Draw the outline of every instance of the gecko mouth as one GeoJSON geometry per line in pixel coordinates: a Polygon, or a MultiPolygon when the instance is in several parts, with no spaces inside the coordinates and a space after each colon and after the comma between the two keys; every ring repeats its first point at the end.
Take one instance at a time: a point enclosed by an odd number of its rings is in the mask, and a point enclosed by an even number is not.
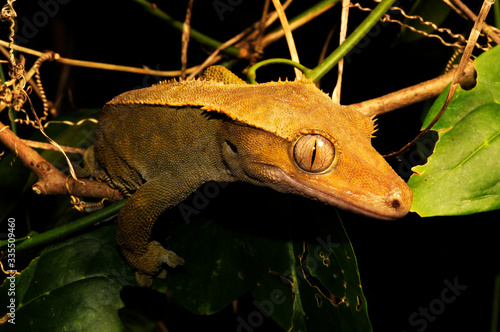
{"type": "Polygon", "coordinates": [[[312,199],[318,200],[329,205],[377,219],[391,220],[403,217],[408,213],[411,204],[406,200],[403,192],[394,190],[388,193],[379,199],[368,202],[368,200],[362,201],[362,197],[367,197],[358,195],[358,201],[346,200],[336,197],[330,192],[326,192],[320,189],[310,187],[291,177],[279,168],[271,165],[265,165],[270,167],[270,171],[274,174],[273,178],[279,179],[273,187],[277,190],[283,192],[291,192],[312,199]]]}

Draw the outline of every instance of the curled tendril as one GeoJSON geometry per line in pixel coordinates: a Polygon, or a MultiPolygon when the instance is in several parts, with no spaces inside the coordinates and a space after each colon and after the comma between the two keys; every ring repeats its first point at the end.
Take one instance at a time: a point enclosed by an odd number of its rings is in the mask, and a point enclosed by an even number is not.
{"type": "Polygon", "coordinates": [[[2,8],[0,12],[0,20],[3,21],[9,20],[15,17],[17,17],[17,13],[15,11],[13,7],[13,2],[16,0],[9,0],[11,1],[7,1],[7,5],[6,3],[2,8]]]}

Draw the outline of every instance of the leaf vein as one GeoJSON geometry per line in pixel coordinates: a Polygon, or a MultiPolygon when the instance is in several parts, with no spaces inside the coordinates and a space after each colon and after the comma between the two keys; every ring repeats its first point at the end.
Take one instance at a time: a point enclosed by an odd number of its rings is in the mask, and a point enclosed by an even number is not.
{"type": "Polygon", "coordinates": [[[446,174],[445,177],[447,176],[461,167],[467,162],[475,155],[481,150],[499,137],[500,137],[500,131],[499,131],[489,139],[486,140],[470,154],[461,162],[446,174]]]}

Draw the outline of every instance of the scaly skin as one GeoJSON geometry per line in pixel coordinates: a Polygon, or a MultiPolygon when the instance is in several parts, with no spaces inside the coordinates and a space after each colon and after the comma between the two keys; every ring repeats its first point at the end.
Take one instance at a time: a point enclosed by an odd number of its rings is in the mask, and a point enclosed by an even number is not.
{"type": "Polygon", "coordinates": [[[307,80],[247,85],[230,72],[220,67],[211,67],[205,80],[163,83],[147,88],[126,92],[105,105],[95,136],[95,157],[115,187],[132,194],[120,212],[117,239],[121,252],[129,264],[141,275],[153,277],[160,273],[164,265],[175,266],[184,263],[181,258],[150,240],[152,228],[158,216],[166,209],[178,204],[206,181],[242,181],[270,187],[281,192],[299,194],[332,205],[379,219],[393,219],[405,216],[411,206],[412,196],[411,190],[371,145],[371,136],[374,130],[373,120],[348,107],[333,104],[330,98],[307,80]]]}

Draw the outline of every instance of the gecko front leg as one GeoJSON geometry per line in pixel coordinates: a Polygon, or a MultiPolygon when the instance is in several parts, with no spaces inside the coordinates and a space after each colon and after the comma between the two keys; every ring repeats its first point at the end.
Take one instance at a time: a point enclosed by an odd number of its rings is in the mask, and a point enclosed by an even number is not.
{"type": "Polygon", "coordinates": [[[156,241],[151,241],[151,233],[154,225],[160,214],[168,208],[177,204],[189,194],[193,189],[187,188],[183,191],[183,195],[179,195],[179,191],[171,188],[179,188],[179,183],[164,176],[160,176],[148,181],[137,190],[128,200],[119,213],[118,219],[117,242],[121,253],[127,262],[136,272],[136,278],[138,283],[142,286],[149,286],[154,277],[165,275],[164,269],[165,265],[172,267],[184,264],[184,260],[171,251],[164,248],[156,241]]]}

